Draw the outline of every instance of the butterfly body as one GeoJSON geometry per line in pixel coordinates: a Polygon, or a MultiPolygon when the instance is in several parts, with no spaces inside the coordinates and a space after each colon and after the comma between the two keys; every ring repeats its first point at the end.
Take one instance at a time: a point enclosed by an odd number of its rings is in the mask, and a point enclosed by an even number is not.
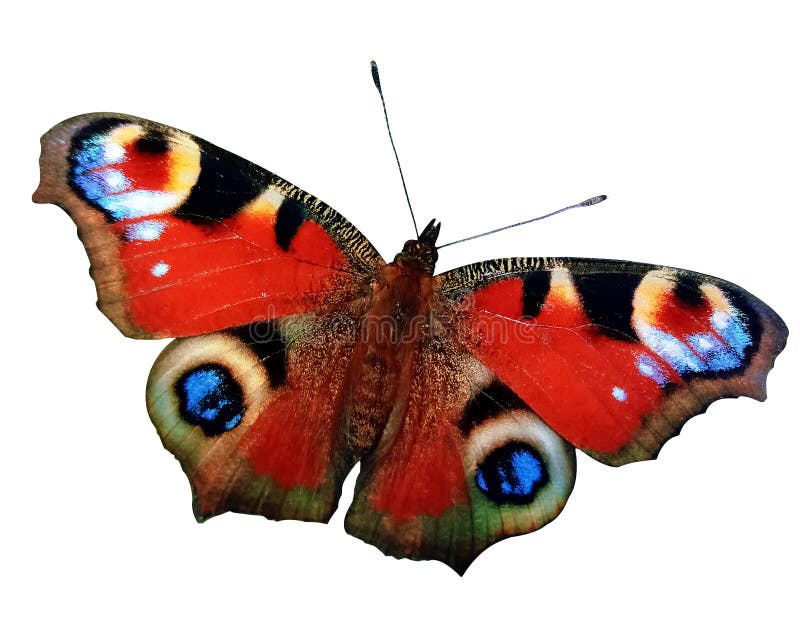
{"type": "Polygon", "coordinates": [[[74,218],[89,255],[101,310],[128,336],[144,338],[176,337],[154,364],[147,386],[147,410],[166,448],[175,455],[192,484],[195,515],[201,520],[229,510],[273,517],[326,522],[336,509],[344,478],[356,463],[362,464],[353,501],[344,520],[347,531],[397,557],[440,559],[461,573],[493,542],[540,528],[560,514],[575,483],[576,447],[604,463],[616,465],[653,458],[686,421],[719,398],[746,395],[763,401],[767,374],[789,335],[781,318],[758,298],[726,280],[668,267],[612,260],[521,258],[486,261],[434,275],[439,224],[433,221],[388,264],[353,225],[327,205],[275,175],[190,134],[129,115],[100,113],[80,116],[57,125],[42,138],[41,183],[34,200],[59,204],[74,218]]]}
{"type": "Polygon", "coordinates": [[[432,289],[432,277],[416,266],[398,262],[386,265],[378,273],[359,334],[359,342],[354,350],[352,388],[350,395],[351,404],[347,419],[347,433],[356,453],[362,455],[373,448],[395,406],[402,403],[401,385],[406,379],[423,334],[421,328],[431,311],[432,289]]]}

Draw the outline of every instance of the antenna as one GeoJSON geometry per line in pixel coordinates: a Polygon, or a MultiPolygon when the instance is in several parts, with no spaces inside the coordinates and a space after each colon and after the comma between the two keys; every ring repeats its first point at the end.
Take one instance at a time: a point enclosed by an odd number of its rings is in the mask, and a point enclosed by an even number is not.
{"type": "Polygon", "coordinates": [[[520,226],[547,218],[574,208],[589,206],[595,205],[607,199],[607,195],[599,195],[580,202],[540,216],[529,219],[499,228],[488,231],[483,233],[450,242],[437,247],[438,250],[448,246],[472,240],[512,228],[520,226]]]}
{"type": "Polygon", "coordinates": [[[381,86],[377,63],[374,60],[370,62],[372,75],[375,86],[380,96],[384,114],[387,129],[390,141],[394,154],[400,175],[403,188],[412,219],[416,236],[419,240],[419,233],[416,221],[411,204],[404,176],[395,145],[390,127],[386,105],[381,86]]]}

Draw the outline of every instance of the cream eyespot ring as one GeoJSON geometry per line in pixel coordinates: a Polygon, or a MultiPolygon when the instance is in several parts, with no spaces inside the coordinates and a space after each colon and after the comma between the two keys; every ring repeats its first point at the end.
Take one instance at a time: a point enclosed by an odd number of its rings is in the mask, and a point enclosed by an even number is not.
{"type": "Polygon", "coordinates": [[[472,430],[468,436],[463,458],[474,501],[527,513],[536,529],[552,520],[562,509],[574,486],[576,474],[575,448],[548,427],[534,412],[527,409],[516,409],[503,412],[483,422],[472,430]]]}
{"type": "Polygon", "coordinates": [[[176,423],[183,422],[199,427],[207,437],[213,437],[251,423],[262,411],[270,395],[270,385],[267,371],[258,356],[242,341],[234,335],[224,332],[177,340],[167,346],[152,368],[147,389],[148,410],[159,432],[167,433],[176,423]]]}

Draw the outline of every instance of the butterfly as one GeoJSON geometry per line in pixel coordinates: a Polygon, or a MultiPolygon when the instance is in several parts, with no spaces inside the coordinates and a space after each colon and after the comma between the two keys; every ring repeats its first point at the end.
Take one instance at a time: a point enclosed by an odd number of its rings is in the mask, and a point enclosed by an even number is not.
{"type": "Polygon", "coordinates": [[[655,458],[665,442],[716,399],[743,395],[764,401],[767,374],[787,341],[788,327],[765,303],[732,283],[700,273],[627,261],[572,258],[508,258],[477,263],[434,275],[440,224],[433,220],[388,264],[359,230],[329,206],[267,170],[179,129],[128,115],[96,112],[65,120],[42,137],[41,182],[33,201],[58,204],[72,217],[89,256],[100,309],[126,336],[144,339],[175,338],[157,358],[147,382],[147,410],[164,445],[178,459],[192,486],[194,514],[201,521],[229,510],[271,518],[327,522],[336,509],[345,475],[360,461],[354,498],[345,518],[346,531],[395,557],[440,560],[462,574],[480,553],[499,540],[539,529],[561,513],[576,480],[576,448],[610,466],[655,458]]]}

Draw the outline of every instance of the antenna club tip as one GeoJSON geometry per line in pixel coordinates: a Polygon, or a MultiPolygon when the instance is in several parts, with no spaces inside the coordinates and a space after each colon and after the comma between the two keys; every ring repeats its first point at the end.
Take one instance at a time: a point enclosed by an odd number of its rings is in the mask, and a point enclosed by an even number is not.
{"type": "Polygon", "coordinates": [[[379,92],[381,90],[380,80],[377,63],[373,60],[371,60],[370,63],[371,72],[374,83],[379,92]]]}
{"type": "Polygon", "coordinates": [[[606,200],[608,195],[599,195],[588,199],[579,205],[585,206],[589,206],[597,204],[606,200]]]}

